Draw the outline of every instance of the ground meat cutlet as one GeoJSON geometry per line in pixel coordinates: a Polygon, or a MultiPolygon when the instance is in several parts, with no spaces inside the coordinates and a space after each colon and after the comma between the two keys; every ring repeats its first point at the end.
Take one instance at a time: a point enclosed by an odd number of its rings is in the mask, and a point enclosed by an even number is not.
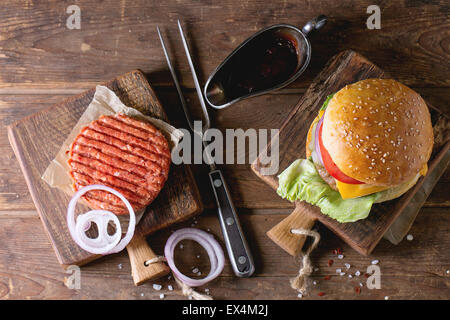
{"type": "Polygon", "coordinates": [[[338,191],[335,178],[330,175],[326,170],[324,167],[319,164],[314,163],[315,166],[319,174],[322,178],[333,190],[338,191]]]}
{"type": "MultiPolygon", "coordinates": [[[[120,114],[112,116],[102,116],[97,120],[83,128],[70,147],[68,164],[70,168],[70,174],[74,181],[74,190],[76,191],[85,186],[93,184],[99,184],[111,187],[125,196],[136,212],[143,209],[154,200],[159,193],[167,179],[170,166],[170,151],[168,143],[163,134],[151,124],[120,114]]],[[[92,208],[108,210],[116,214],[126,214],[128,211],[122,201],[114,195],[105,191],[98,190],[86,193],[83,198],[92,208]]]]}

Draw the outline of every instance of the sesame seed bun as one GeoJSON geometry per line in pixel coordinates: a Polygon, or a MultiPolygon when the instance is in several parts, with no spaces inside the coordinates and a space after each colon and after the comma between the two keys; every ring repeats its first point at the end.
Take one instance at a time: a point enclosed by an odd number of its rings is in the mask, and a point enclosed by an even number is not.
{"type": "Polygon", "coordinates": [[[425,102],[418,93],[394,80],[380,79],[366,79],[347,86],[336,93],[330,101],[325,112],[322,133],[323,144],[329,153],[332,159],[341,171],[352,178],[371,185],[388,186],[398,186],[407,182],[414,178],[428,161],[430,157],[434,140],[430,114],[425,102]]]}

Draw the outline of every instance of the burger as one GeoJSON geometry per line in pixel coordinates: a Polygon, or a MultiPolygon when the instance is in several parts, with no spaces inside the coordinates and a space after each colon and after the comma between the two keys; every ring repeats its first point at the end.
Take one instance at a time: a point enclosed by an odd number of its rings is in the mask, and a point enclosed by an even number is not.
{"type": "Polygon", "coordinates": [[[427,163],[430,157],[434,140],[430,114],[426,104],[419,94],[397,81],[388,79],[366,79],[347,86],[327,98],[309,129],[306,144],[306,159],[298,159],[279,175],[279,185],[277,192],[280,196],[291,201],[305,201],[320,208],[321,212],[341,222],[353,222],[367,217],[373,204],[391,200],[401,196],[416,184],[419,178],[427,173],[427,163]]]}

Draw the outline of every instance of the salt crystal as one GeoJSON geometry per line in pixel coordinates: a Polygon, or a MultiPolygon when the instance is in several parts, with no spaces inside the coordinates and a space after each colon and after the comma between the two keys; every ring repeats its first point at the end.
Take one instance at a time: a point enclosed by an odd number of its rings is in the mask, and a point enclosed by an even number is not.
{"type": "Polygon", "coordinates": [[[446,273],[449,274],[450,272],[450,270],[446,270],[446,273]]]}
{"type": "Polygon", "coordinates": [[[172,285],[168,285],[168,289],[169,291],[173,291],[173,286],[172,285]]]}
{"type": "Polygon", "coordinates": [[[204,290],[206,293],[209,293],[210,290],[207,288],[204,290]]]}
{"type": "Polygon", "coordinates": [[[361,282],[359,283],[360,287],[363,287],[363,283],[361,282]]]}
{"type": "Polygon", "coordinates": [[[199,269],[195,267],[192,269],[192,272],[196,274],[199,272],[199,269]]]}
{"type": "Polygon", "coordinates": [[[343,259],[344,257],[341,253],[339,256],[338,254],[338,259],[343,259]]]}
{"type": "Polygon", "coordinates": [[[345,264],[346,269],[348,269],[352,266],[350,264],[346,263],[345,264]]]}
{"type": "Polygon", "coordinates": [[[355,276],[360,276],[360,274],[361,274],[359,270],[358,269],[355,273],[355,276]]]}
{"type": "Polygon", "coordinates": [[[385,296],[384,300],[385,298],[385,300],[389,300],[389,296],[385,296]]]}
{"type": "Polygon", "coordinates": [[[318,270],[320,269],[316,267],[315,269],[314,267],[314,272],[320,271],[318,270]]]}
{"type": "Polygon", "coordinates": [[[337,270],[336,268],[336,273],[341,273],[342,271],[339,267],[337,270]]]}
{"type": "Polygon", "coordinates": [[[302,293],[299,293],[298,296],[298,298],[302,298],[302,293]]]}
{"type": "Polygon", "coordinates": [[[408,234],[406,238],[408,241],[412,241],[413,239],[413,235],[412,234],[408,234]]]}
{"type": "Polygon", "coordinates": [[[118,269],[122,269],[123,267],[123,265],[122,264],[118,264],[118,269]]]}
{"type": "Polygon", "coordinates": [[[191,300],[194,298],[190,295],[189,297],[188,295],[188,299],[191,300]]]}
{"type": "Polygon", "coordinates": [[[316,285],[317,285],[317,281],[313,281],[313,284],[316,285]]]}
{"type": "Polygon", "coordinates": [[[340,276],[344,276],[345,274],[345,272],[341,272],[340,275],[340,276]]]}
{"type": "Polygon", "coordinates": [[[164,299],[165,295],[163,293],[161,294],[160,295],[160,299],[164,299]]]}
{"type": "Polygon", "coordinates": [[[182,249],[183,249],[184,245],[183,247],[183,244],[180,244],[179,248],[182,249]]]}
{"type": "Polygon", "coordinates": [[[195,256],[197,257],[198,260],[200,257],[200,255],[195,256]]]}
{"type": "Polygon", "coordinates": [[[144,293],[141,293],[140,296],[143,297],[144,295],[144,293]]]}
{"type": "Polygon", "coordinates": [[[354,277],[350,274],[347,276],[350,278],[354,277]]]}
{"type": "Polygon", "coordinates": [[[200,272],[197,272],[198,277],[199,276],[203,274],[199,271],[200,272]]]}
{"type": "Polygon", "coordinates": [[[153,289],[158,291],[162,289],[162,285],[157,284],[153,284],[153,289]]]}
{"type": "Polygon", "coordinates": [[[370,263],[373,265],[375,265],[379,263],[379,260],[374,260],[370,263]]]}

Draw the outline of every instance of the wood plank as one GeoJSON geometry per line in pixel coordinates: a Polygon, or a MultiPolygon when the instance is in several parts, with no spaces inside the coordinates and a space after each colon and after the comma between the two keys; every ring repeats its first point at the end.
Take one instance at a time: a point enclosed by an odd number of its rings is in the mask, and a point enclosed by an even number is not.
{"type": "MultiPolygon", "coordinates": [[[[308,129],[327,96],[336,92],[346,85],[368,78],[382,78],[389,77],[386,73],[362,56],[352,50],[348,50],[340,53],[331,59],[316,78],[280,128],[279,138],[279,171],[270,175],[263,175],[263,160],[257,159],[252,166],[253,171],[264,181],[274,189],[278,187],[278,174],[298,158],[302,158],[304,154],[306,138],[308,129]]],[[[367,255],[373,250],[385,232],[400,214],[413,195],[421,185],[422,179],[408,192],[398,199],[373,205],[370,214],[367,218],[351,223],[341,223],[321,213],[320,208],[308,204],[304,202],[296,202],[296,206],[303,206],[313,220],[317,219],[330,228],[356,250],[362,254],[367,255]]],[[[446,152],[447,142],[449,138],[449,121],[448,117],[430,106],[430,111],[432,115],[432,121],[435,131],[435,142],[433,148],[433,154],[429,162],[430,169],[435,166],[441,152],[446,152]],[[439,140],[439,136],[446,137],[439,140]]],[[[270,151],[271,143],[267,147],[270,151]]]]}
{"type": "MultiPolygon", "coordinates": [[[[311,285],[309,294],[305,299],[383,299],[386,295],[393,299],[450,299],[448,288],[450,281],[446,271],[450,263],[450,242],[447,236],[449,222],[448,209],[424,208],[409,232],[415,236],[413,241],[403,241],[396,247],[383,239],[370,257],[363,257],[354,251],[320,223],[317,227],[322,236],[320,245],[312,254],[313,265],[319,269],[310,278],[318,282],[317,286],[311,285]],[[363,274],[373,259],[378,259],[382,274],[380,291],[366,289],[364,276],[351,278],[337,276],[335,270],[339,268],[345,269],[344,263],[351,263],[351,273],[360,270],[363,274]],[[331,251],[342,247],[345,258],[340,261],[331,251]],[[360,295],[355,294],[354,289],[362,281],[364,286],[360,295]],[[328,267],[328,259],[334,259],[333,267],[328,267]],[[316,295],[321,291],[327,293],[323,298],[316,295]],[[326,276],[331,276],[331,280],[322,280],[326,276]]],[[[133,286],[128,258],[125,252],[106,257],[81,268],[81,290],[70,290],[63,285],[64,277],[70,276],[60,268],[38,218],[2,217],[0,221],[0,242],[4,244],[0,248],[0,299],[158,299],[161,292],[166,293],[166,299],[179,299],[183,297],[167,290],[169,284],[177,288],[174,282],[166,278],[137,287],[133,286]],[[160,293],[152,288],[153,283],[163,284],[163,289],[160,293]]],[[[289,287],[289,279],[295,275],[299,267],[297,261],[281,250],[265,236],[265,231],[287,216],[268,213],[262,214],[246,214],[240,217],[256,259],[256,272],[254,277],[237,281],[227,260],[224,271],[218,279],[199,289],[209,288],[212,295],[218,299],[297,299],[297,294],[289,287]]],[[[192,225],[211,232],[223,243],[219,224],[214,212],[209,211],[195,219],[158,232],[147,238],[157,254],[161,254],[166,240],[174,229],[192,225]]],[[[176,250],[177,265],[190,275],[193,266],[205,271],[208,267],[207,254],[192,242],[186,240],[183,250],[176,250]]]]}
{"type": "Polygon", "coordinates": [[[99,6],[96,0],[85,0],[77,2],[81,9],[82,21],[80,30],[70,30],[66,28],[66,5],[54,0],[43,2],[28,2],[10,1],[4,4],[0,13],[0,65],[2,72],[0,76],[0,88],[88,88],[99,82],[103,82],[129,70],[140,68],[150,75],[151,82],[156,85],[172,84],[155,30],[157,25],[163,26],[163,31],[170,34],[170,50],[173,54],[184,86],[194,87],[192,81],[176,27],[176,19],[184,21],[200,74],[200,80],[204,83],[210,73],[237,45],[263,27],[282,22],[301,26],[318,14],[326,14],[329,18],[328,25],[318,33],[311,36],[313,55],[308,71],[290,87],[307,87],[329,58],[343,50],[351,48],[360,52],[376,64],[384,66],[385,70],[407,85],[416,86],[449,86],[448,15],[447,1],[442,0],[425,3],[421,1],[398,1],[382,4],[382,29],[369,31],[366,27],[366,8],[373,3],[369,0],[360,0],[342,3],[324,0],[316,1],[312,4],[306,1],[269,2],[262,0],[235,1],[225,0],[218,4],[214,2],[191,2],[180,5],[178,1],[151,2],[142,0],[125,3],[111,0],[104,1],[99,6]]]}
{"type": "MultiPolygon", "coordinates": [[[[51,188],[41,178],[44,171],[59,150],[61,145],[91,101],[95,92],[95,87],[77,96],[71,97],[61,103],[41,111],[14,123],[8,126],[8,137],[23,172],[32,197],[47,232],[50,238],[59,262],[63,265],[81,265],[100,257],[82,250],[72,239],[67,228],[66,214],[69,197],[61,191],[51,188]]],[[[171,167],[168,180],[163,189],[158,196],[147,209],[146,213],[136,227],[136,236],[143,236],[174,223],[198,214],[202,209],[197,188],[189,167],[184,165],[171,167]]],[[[135,108],[146,114],[167,121],[167,116],[156,96],[143,75],[140,71],[133,71],[116,78],[104,84],[114,91],[125,105],[135,108]]]]}
{"type": "MultiPolygon", "coordinates": [[[[68,95],[46,93],[36,94],[28,94],[0,95],[0,121],[4,126],[0,127],[0,210],[34,210],[34,205],[14,154],[7,139],[6,126],[13,122],[64,100],[68,95]]],[[[230,108],[214,113],[215,126],[222,130],[229,128],[241,128],[245,130],[251,127],[256,128],[279,128],[287,115],[305,91],[298,89],[290,90],[286,89],[271,95],[266,95],[247,100],[230,108]]],[[[274,191],[252,173],[249,165],[225,165],[222,169],[230,188],[235,205],[241,208],[293,208],[292,204],[279,198],[274,191]]],[[[175,125],[181,127],[187,127],[177,94],[175,90],[160,87],[155,89],[156,93],[164,106],[171,121],[175,125]]],[[[425,205],[438,207],[450,206],[450,201],[447,194],[450,182],[450,167],[433,190],[425,205]]],[[[193,170],[200,188],[204,205],[211,208],[216,205],[209,189],[209,182],[207,177],[208,167],[195,165],[193,170]]],[[[450,106],[446,101],[450,101],[450,90],[443,88],[426,89],[422,88],[415,88],[426,98],[447,109],[450,115],[450,106]]],[[[199,107],[195,93],[191,90],[185,90],[193,111],[197,111],[199,107]]]]}

